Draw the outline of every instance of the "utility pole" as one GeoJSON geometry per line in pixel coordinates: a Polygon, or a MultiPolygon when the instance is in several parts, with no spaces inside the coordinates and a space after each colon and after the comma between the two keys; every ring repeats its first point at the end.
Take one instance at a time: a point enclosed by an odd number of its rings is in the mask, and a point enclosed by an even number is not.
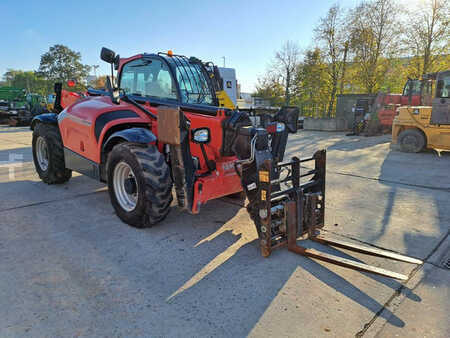
{"type": "Polygon", "coordinates": [[[99,65],[92,65],[93,71],[94,69],[94,74],[95,78],[97,78],[96,71],[99,67],[99,65]]]}

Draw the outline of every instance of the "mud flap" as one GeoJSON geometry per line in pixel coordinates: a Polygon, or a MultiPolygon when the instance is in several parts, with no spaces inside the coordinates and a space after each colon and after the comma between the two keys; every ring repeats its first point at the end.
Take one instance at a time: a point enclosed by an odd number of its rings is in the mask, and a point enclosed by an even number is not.
{"type": "Polygon", "coordinates": [[[178,206],[191,212],[193,204],[194,196],[195,170],[194,163],[191,155],[189,141],[189,128],[190,122],[185,116],[179,107],[171,107],[165,106],[158,108],[158,142],[168,144],[170,148],[169,158],[172,176],[174,182],[177,198],[178,206]]]}

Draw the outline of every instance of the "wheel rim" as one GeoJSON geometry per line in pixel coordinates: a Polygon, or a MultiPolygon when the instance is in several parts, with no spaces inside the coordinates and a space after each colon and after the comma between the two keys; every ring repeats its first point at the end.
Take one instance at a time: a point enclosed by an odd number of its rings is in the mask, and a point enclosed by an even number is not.
{"type": "Polygon", "coordinates": [[[136,208],[138,197],[138,187],[137,183],[136,178],[131,168],[127,163],[123,162],[119,162],[114,169],[113,180],[114,189],[116,198],[121,207],[128,212],[132,211],[136,208]]]}
{"type": "Polygon", "coordinates": [[[39,136],[36,141],[36,155],[38,164],[42,171],[46,171],[48,168],[49,163],[48,150],[47,144],[45,139],[41,136],[39,136]]]}
{"type": "Polygon", "coordinates": [[[417,149],[418,147],[418,141],[416,137],[411,135],[406,135],[408,136],[404,137],[403,142],[404,147],[411,151],[413,151],[417,149]]]}

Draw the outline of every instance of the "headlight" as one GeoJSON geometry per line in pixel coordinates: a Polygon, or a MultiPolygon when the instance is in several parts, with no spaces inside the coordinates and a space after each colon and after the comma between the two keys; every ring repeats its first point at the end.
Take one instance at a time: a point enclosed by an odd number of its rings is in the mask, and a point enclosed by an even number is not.
{"type": "Polygon", "coordinates": [[[278,122],[276,126],[276,130],[277,132],[281,132],[284,131],[285,127],[284,123],[282,123],[278,122]]]}
{"type": "Polygon", "coordinates": [[[193,138],[194,142],[201,143],[208,143],[210,139],[209,129],[205,128],[200,128],[192,131],[193,138]]]}

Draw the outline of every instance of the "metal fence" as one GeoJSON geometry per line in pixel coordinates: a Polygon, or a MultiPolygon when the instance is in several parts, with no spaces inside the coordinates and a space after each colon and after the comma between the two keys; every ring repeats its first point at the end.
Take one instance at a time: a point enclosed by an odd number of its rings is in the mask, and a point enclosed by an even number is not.
{"type": "Polygon", "coordinates": [[[317,118],[329,117],[335,117],[335,111],[332,111],[332,112],[331,116],[327,116],[327,104],[323,103],[314,103],[304,102],[299,104],[300,114],[302,116],[317,118]]]}

